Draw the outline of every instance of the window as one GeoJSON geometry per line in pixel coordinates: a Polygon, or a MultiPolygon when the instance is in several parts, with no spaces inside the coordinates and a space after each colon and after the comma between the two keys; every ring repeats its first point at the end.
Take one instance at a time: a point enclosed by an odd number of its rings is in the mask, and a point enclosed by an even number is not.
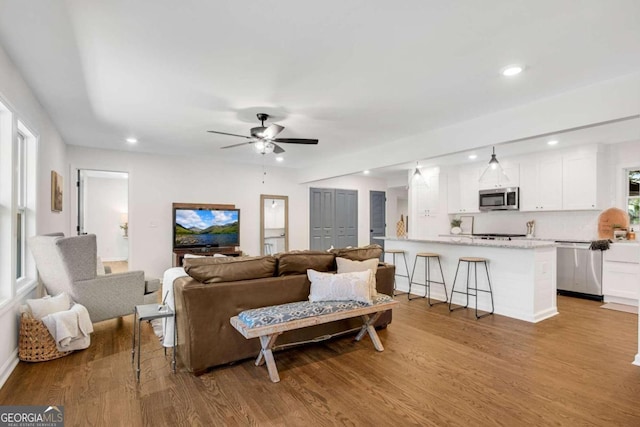
{"type": "Polygon", "coordinates": [[[15,248],[14,252],[15,282],[15,292],[19,293],[26,287],[33,283],[36,277],[36,272],[32,260],[28,255],[27,246],[27,237],[35,234],[36,162],[36,138],[22,122],[18,121],[15,142],[15,171],[14,180],[15,202],[15,248]]]}
{"type": "Polygon", "coordinates": [[[632,170],[628,170],[628,176],[627,174],[628,182],[627,193],[628,211],[631,224],[640,224],[640,169],[636,169],[632,170]]]}
{"type": "Polygon", "coordinates": [[[23,123],[18,120],[13,112],[0,102],[0,306],[33,287],[36,277],[35,266],[27,250],[27,237],[35,233],[36,209],[36,159],[37,139],[23,123]]]}
{"type": "Polygon", "coordinates": [[[16,151],[17,156],[16,163],[16,188],[17,196],[16,219],[16,259],[15,263],[16,279],[18,280],[26,276],[25,266],[26,254],[26,244],[26,192],[27,172],[26,139],[23,133],[17,132],[16,151]]]}

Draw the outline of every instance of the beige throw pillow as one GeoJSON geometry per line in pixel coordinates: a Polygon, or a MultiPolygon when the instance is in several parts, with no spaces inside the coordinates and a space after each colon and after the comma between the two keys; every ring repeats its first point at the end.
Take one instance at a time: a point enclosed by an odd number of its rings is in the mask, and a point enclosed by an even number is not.
{"type": "Polygon", "coordinates": [[[336,257],[337,273],[362,272],[360,271],[372,270],[371,281],[370,279],[371,294],[372,298],[377,296],[376,283],[376,274],[379,261],[379,258],[374,258],[363,261],[356,261],[340,257],[336,257]]]}
{"type": "Polygon", "coordinates": [[[310,269],[306,272],[311,283],[309,299],[310,302],[329,301],[342,301],[353,300],[369,304],[373,304],[369,283],[373,274],[371,270],[361,272],[357,272],[338,274],[318,272],[314,270],[310,269]]]}
{"type": "Polygon", "coordinates": [[[44,317],[50,314],[62,311],[66,311],[70,309],[71,303],[69,296],[64,292],[54,297],[46,296],[44,298],[36,299],[27,299],[26,302],[34,318],[40,320],[44,317]]]}

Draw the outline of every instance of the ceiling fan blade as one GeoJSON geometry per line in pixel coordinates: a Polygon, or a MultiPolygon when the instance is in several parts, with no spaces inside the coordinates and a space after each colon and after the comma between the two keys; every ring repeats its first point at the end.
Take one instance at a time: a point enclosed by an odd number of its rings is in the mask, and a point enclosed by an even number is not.
{"type": "Polygon", "coordinates": [[[249,144],[256,142],[257,141],[254,140],[250,141],[237,144],[221,147],[221,149],[223,149],[232,148],[249,144]]]}
{"type": "Polygon", "coordinates": [[[265,129],[263,133],[263,137],[268,139],[272,139],[277,135],[284,130],[284,127],[276,124],[271,124],[270,126],[265,129]]]}
{"type": "Polygon", "coordinates": [[[209,131],[206,132],[212,133],[226,135],[230,136],[234,136],[248,139],[252,139],[253,138],[248,136],[222,132],[209,130],[209,131]]]}
{"type": "Polygon", "coordinates": [[[272,142],[271,143],[274,147],[273,153],[274,152],[276,154],[280,154],[285,152],[285,150],[283,148],[276,144],[272,142]]]}
{"type": "Polygon", "coordinates": [[[285,143],[300,144],[309,144],[313,145],[318,144],[319,141],[316,139],[309,139],[289,138],[277,138],[272,140],[275,142],[285,143]]]}

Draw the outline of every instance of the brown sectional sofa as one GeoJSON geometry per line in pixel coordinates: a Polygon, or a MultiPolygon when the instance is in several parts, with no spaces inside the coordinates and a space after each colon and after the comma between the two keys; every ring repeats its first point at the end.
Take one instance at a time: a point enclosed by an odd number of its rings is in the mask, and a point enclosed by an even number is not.
{"type": "MultiPolygon", "coordinates": [[[[304,251],[284,253],[273,256],[230,258],[201,258],[187,259],[184,266],[189,276],[177,279],[174,283],[174,288],[178,342],[178,356],[189,371],[198,374],[204,373],[209,368],[257,356],[261,346],[258,339],[247,340],[231,326],[229,319],[247,309],[308,300],[310,284],[306,274],[307,267],[319,271],[336,271],[335,257],[339,256],[355,260],[361,260],[380,257],[381,247],[373,245],[365,248],[335,250],[331,253],[304,251]]],[[[306,340],[347,331],[362,326],[358,319],[349,319],[285,333],[278,338],[278,345],[306,340]]],[[[376,273],[376,288],[378,292],[392,296],[395,270],[393,265],[380,263],[376,273]]],[[[387,311],[376,323],[377,328],[386,327],[391,321],[391,311],[387,311]]]]}

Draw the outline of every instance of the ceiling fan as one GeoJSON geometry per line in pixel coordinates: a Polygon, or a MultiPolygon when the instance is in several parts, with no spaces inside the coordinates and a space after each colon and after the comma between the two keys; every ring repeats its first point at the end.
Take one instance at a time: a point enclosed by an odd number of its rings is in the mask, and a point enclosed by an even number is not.
{"type": "Polygon", "coordinates": [[[302,144],[313,145],[318,144],[318,139],[278,138],[275,137],[286,128],[276,124],[272,124],[267,127],[264,126],[264,122],[269,119],[269,115],[264,113],[258,113],[257,117],[261,122],[261,126],[251,128],[249,136],[209,130],[208,132],[213,133],[238,137],[248,139],[248,141],[242,143],[221,147],[223,149],[231,148],[249,144],[256,144],[256,147],[260,153],[264,154],[273,152],[279,154],[286,151],[276,143],[302,144]]]}

